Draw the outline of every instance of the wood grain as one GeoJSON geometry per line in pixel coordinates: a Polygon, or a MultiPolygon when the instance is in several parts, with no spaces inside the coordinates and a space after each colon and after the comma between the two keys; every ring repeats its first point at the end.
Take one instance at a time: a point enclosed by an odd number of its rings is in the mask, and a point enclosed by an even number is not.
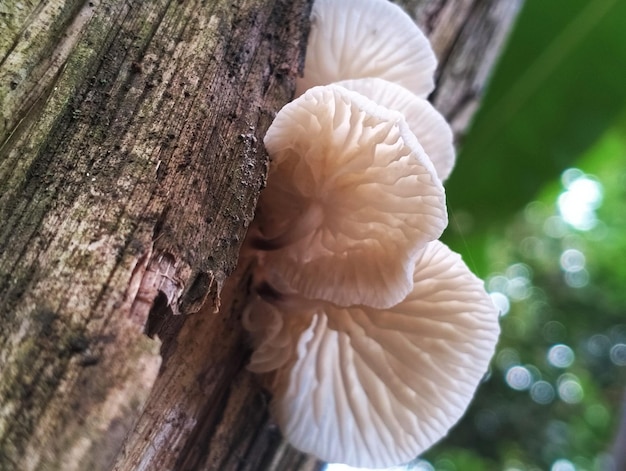
{"type": "MultiPolygon", "coordinates": [[[[314,470],[321,465],[286,446],[268,416],[267,398],[245,367],[249,353],[240,318],[249,286],[244,266],[229,279],[267,171],[267,157],[260,143],[274,113],[292,97],[295,77],[302,64],[311,0],[120,1],[108,0],[87,2],[51,0],[43,2],[5,2],[0,8],[0,317],[0,470],[314,470]]],[[[461,134],[465,130],[520,2],[516,0],[408,0],[401,2],[430,36],[440,61],[439,86],[432,99],[461,134]]]]}

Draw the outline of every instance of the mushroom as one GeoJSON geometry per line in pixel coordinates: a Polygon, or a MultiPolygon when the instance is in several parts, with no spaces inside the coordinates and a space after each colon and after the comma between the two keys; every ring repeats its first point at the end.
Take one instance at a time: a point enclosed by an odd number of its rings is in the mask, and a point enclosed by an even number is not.
{"type": "Polygon", "coordinates": [[[447,224],[444,189],[431,162],[399,112],[389,110],[358,94],[335,84],[312,89],[280,110],[267,133],[264,142],[271,159],[268,185],[260,197],[251,243],[253,247],[262,251],[260,264],[269,283],[282,293],[298,293],[306,298],[326,300],[341,305],[364,304],[380,308],[392,306],[405,297],[412,287],[412,273],[416,258],[427,242],[438,238],[447,224]]]}
{"type": "Polygon", "coordinates": [[[337,84],[353,91],[360,93],[380,105],[392,110],[401,112],[411,130],[415,135],[426,153],[433,163],[439,177],[442,181],[446,180],[451,172],[455,162],[455,154],[452,131],[445,119],[432,105],[429,101],[413,94],[403,87],[379,78],[366,78],[338,82],[337,84]]]}
{"type": "Polygon", "coordinates": [[[442,180],[448,177],[455,160],[451,129],[424,98],[432,89],[436,60],[427,39],[403,11],[385,0],[317,0],[314,5],[304,77],[297,82],[298,97],[278,113],[264,139],[271,161],[267,186],[261,194],[256,217],[244,246],[255,254],[255,297],[244,313],[243,323],[255,343],[249,369],[260,374],[273,394],[272,411],[287,440],[299,449],[327,461],[374,467],[392,466],[409,461],[444,436],[464,412],[488,366],[499,332],[497,311],[482,284],[455,253],[436,240],[448,223],[442,180]]]}
{"type": "Polygon", "coordinates": [[[428,40],[409,16],[398,6],[386,0],[315,0],[311,15],[311,30],[309,35],[303,77],[297,81],[296,97],[309,88],[343,80],[370,77],[379,77],[402,86],[419,96],[426,97],[434,88],[434,76],[437,60],[428,40]]]}
{"type": "Polygon", "coordinates": [[[488,367],[499,335],[498,312],[479,279],[474,276],[458,255],[438,240],[428,244],[416,262],[411,293],[402,301],[389,309],[377,309],[363,305],[341,307],[329,302],[304,299],[297,295],[278,295],[266,286],[247,312],[245,326],[255,332],[256,346],[249,368],[254,372],[270,374],[269,386],[274,395],[271,409],[286,439],[297,448],[325,461],[346,463],[352,466],[381,467],[397,465],[411,460],[442,438],[464,413],[488,367]]]}

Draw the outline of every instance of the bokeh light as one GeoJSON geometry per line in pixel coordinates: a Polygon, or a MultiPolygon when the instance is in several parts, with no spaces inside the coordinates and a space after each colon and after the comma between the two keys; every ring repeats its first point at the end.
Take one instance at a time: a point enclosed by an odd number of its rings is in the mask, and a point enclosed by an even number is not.
{"type": "Polygon", "coordinates": [[[499,368],[503,371],[507,370],[511,367],[519,364],[520,360],[519,355],[517,351],[511,348],[502,348],[498,353],[496,357],[496,363],[499,368]]]}
{"type": "Polygon", "coordinates": [[[498,309],[500,313],[500,316],[504,316],[509,313],[510,308],[510,304],[509,300],[507,296],[499,292],[491,292],[490,296],[494,304],[498,309]]]}
{"type": "Polygon", "coordinates": [[[510,280],[507,289],[507,294],[515,301],[520,301],[526,299],[530,296],[531,290],[531,286],[530,281],[528,278],[521,276],[516,276],[510,280]]]}
{"type": "Polygon", "coordinates": [[[576,468],[573,463],[568,460],[564,459],[559,459],[554,462],[551,467],[550,471],[576,471],[576,468]]]}
{"type": "Polygon", "coordinates": [[[531,397],[536,403],[544,405],[551,403],[554,399],[556,395],[555,391],[552,385],[546,381],[541,380],[534,383],[530,389],[530,393],[531,397]]]}
{"type": "Polygon", "coordinates": [[[397,466],[386,468],[371,468],[353,467],[345,464],[337,463],[327,463],[324,468],[325,471],[408,471],[408,469],[413,470],[427,470],[429,471],[433,468],[416,468],[412,466],[409,469],[405,466],[397,466]]]}
{"type": "Polygon", "coordinates": [[[607,354],[611,347],[611,341],[609,337],[605,335],[601,334],[595,334],[588,339],[586,343],[586,348],[589,353],[594,356],[598,357],[602,357],[607,354]]]}
{"type": "Polygon", "coordinates": [[[508,289],[508,285],[509,281],[507,277],[500,274],[495,274],[488,277],[486,284],[487,289],[491,292],[495,292],[506,293],[508,289]]]}
{"type": "Polygon", "coordinates": [[[566,191],[560,194],[557,202],[560,215],[564,222],[577,229],[583,231],[587,231],[594,228],[597,223],[596,209],[601,205],[603,196],[602,185],[596,180],[577,169],[568,169],[563,173],[562,178],[566,191]]]}
{"type": "Polygon", "coordinates": [[[564,277],[567,285],[573,288],[582,288],[586,286],[589,282],[589,274],[587,270],[583,269],[578,271],[572,272],[570,271],[566,272],[564,277]]]}
{"type": "Polygon", "coordinates": [[[570,366],[574,361],[575,355],[573,350],[568,346],[563,344],[559,344],[553,346],[548,350],[547,357],[549,363],[553,366],[559,368],[566,368],[570,366]]]}
{"type": "Polygon", "coordinates": [[[429,462],[425,460],[418,459],[416,462],[412,463],[405,468],[404,469],[408,471],[435,471],[435,469],[433,465],[429,462]]]}
{"type": "Polygon", "coordinates": [[[615,365],[620,366],[626,366],[626,344],[622,343],[616,343],[610,350],[609,355],[610,359],[615,365]]]}
{"type": "Polygon", "coordinates": [[[580,251],[575,249],[566,249],[562,254],[560,258],[560,264],[562,269],[567,272],[577,272],[585,268],[585,258],[584,254],[580,251]]]}
{"type": "Polygon", "coordinates": [[[517,365],[519,366],[514,366],[508,369],[505,376],[505,379],[508,385],[513,389],[520,391],[527,390],[531,386],[532,382],[532,374],[526,367],[517,365]]]}
{"type": "Polygon", "coordinates": [[[557,389],[559,397],[563,402],[570,404],[577,404],[584,398],[584,392],[579,380],[576,376],[570,373],[565,373],[559,377],[557,381],[558,387],[557,389]]]}
{"type": "Polygon", "coordinates": [[[544,233],[550,237],[557,239],[564,237],[567,233],[568,229],[567,225],[562,217],[557,216],[553,216],[546,219],[543,226],[544,233]]]}

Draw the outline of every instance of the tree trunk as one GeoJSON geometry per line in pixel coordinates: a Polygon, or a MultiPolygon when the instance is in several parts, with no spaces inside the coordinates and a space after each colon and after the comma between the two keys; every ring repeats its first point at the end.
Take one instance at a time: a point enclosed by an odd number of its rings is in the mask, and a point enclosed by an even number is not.
{"type": "MultiPolygon", "coordinates": [[[[295,76],[302,64],[311,0],[119,1],[49,0],[43,3],[6,1],[0,8],[0,311],[0,470],[230,470],[308,470],[320,465],[285,445],[267,415],[267,398],[244,366],[250,353],[239,321],[248,291],[245,267],[229,278],[266,175],[267,157],[260,143],[274,113],[292,97],[295,76]]],[[[439,84],[434,101],[459,131],[464,130],[520,2],[516,0],[408,0],[403,3],[429,35],[440,58],[439,84]]]]}

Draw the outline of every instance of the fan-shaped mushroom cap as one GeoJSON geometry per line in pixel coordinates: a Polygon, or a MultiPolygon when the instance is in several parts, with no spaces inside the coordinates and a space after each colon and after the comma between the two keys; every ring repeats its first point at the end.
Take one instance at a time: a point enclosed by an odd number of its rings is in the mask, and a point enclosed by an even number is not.
{"type": "Polygon", "coordinates": [[[382,79],[374,78],[359,79],[342,81],[336,84],[353,91],[359,92],[378,104],[390,109],[401,112],[405,118],[410,129],[416,136],[420,144],[433,163],[439,177],[443,182],[447,179],[452,170],[455,160],[455,152],[453,142],[453,133],[445,118],[431,105],[429,101],[413,94],[403,87],[382,79]]]}
{"type": "Polygon", "coordinates": [[[400,113],[379,106],[360,94],[335,85],[312,88],[279,112],[267,133],[264,142],[272,160],[266,189],[261,193],[255,225],[262,235],[255,242],[258,248],[267,250],[262,261],[268,281],[282,293],[297,292],[308,298],[328,300],[340,305],[365,304],[376,307],[388,307],[400,301],[411,289],[414,260],[426,243],[439,237],[447,223],[444,190],[434,168],[400,113]]]}
{"type": "Polygon", "coordinates": [[[338,307],[329,303],[313,304],[305,299],[299,310],[295,299],[291,301],[287,309],[261,301],[254,307],[253,318],[269,310],[284,321],[279,343],[267,339],[263,349],[253,353],[252,370],[267,371],[269,365],[278,365],[273,384],[273,413],[285,437],[297,448],[326,461],[347,463],[353,466],[382,467],[408,462],[443,437],[464,413],[493,355],[499,332],[498,312],[479,279],[472,274],[459,256],[438,240],[429,244],[416,263],[413,289],[404,301],[389,309],[377,310],[366,306],[338,307]]]}
{"type": "Polygon", "coordinates": [[[316,0],[313,5],[311,17],[311,31],[309,36],[303,77],[297,81],[296,97],[309,88],[343,80],[370,77],[379,77],[403,86],[419,96],[427,96],[434,88],[434,72],[438,63],[428,40],[408,15],[398,6],[386,0],[316,0]]]}

